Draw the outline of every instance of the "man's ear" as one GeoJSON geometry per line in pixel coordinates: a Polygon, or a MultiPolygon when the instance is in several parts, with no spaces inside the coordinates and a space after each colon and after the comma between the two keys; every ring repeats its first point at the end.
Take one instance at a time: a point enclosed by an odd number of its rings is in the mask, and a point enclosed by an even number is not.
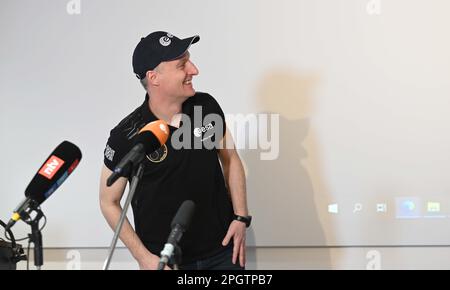
{"type": "Polygon", "coordinates": [[[153,86],[159,86],[159,80],[158,73],[154,70],[150,70],[152,71],[147,71],[146,76],[148,80],[149,84],[151,84],[153,86]]]}

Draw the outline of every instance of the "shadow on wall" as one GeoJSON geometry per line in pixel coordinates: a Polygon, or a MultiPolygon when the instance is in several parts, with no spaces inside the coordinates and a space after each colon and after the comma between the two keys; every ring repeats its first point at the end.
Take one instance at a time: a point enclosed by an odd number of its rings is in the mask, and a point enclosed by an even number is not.
{"type": "MultiPolygon", "coordinates": [[[[312,93],[318,82],[318,77],[314,75],[303,75],[287,70],[275,70],[262,79],[256,93],[261,113],[279,114],[279,152],[278,157],[272,160],[261,160],[261,153],[268,151],[260,148],[240,150],[240,154],[246,167],[249,209],[254,217],[253,227],[248,231],[248,245],[275,247],[324,246],[328,244],[317,210],[322,207],[324,202],[316,202],[326,200],[327,191],[320,177],[318,156],[313,133],[310,129],[309,118],[312,113],[312,93]],[[315,193],[314,188],[322,192],[315,193]]],[[[331,268],[331,264],[329,251],[325,247],[322,252],[318,250],[312,262],[299,261],[299,267],[308,265],[308,268],[331,268]]],[[[249,263],[256,263],[257,258],[255,252],[249,256],[249,263]]],[[[269,127],[268,137],[274,136],[273,132],[274,128],[269,127]]],[[[279,264],[277,268],[282,267],[283,261],[272,261],[279,264]]],[[[272,146],[277,143],[272,140],[272,146]]]]}

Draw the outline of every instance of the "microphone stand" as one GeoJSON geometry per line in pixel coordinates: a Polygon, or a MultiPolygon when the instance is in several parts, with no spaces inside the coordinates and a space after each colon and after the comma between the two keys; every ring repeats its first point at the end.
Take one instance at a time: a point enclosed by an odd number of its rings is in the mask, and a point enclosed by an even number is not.
{"type": "Polygon", "coordinates": [[[129,192],[126,200],[118,223],[116,227],[112,241],[109,249],[108,256],[104,263],[103,270],[108,270],[110,265],[111,260],[120,234],[123,224],[125,220],[128,209],[131,202],[135,193],[137,186],[143,174],[144,167],[143,163],[139,163],[138,167],[133,169],[133,174],[129,192]]]}
{"type": "Polygon", "coordinates": [[[28,235],[30,242],[34,244],[34,263],[37,269],[37,270],[41,270],[41,266],[43,265],[43,249],[42,236],[41,232],[39,228],[39,222],[40,220],[44,215],[40,207],[36,207],[32,210],[36,211],[36,215],[34,219],[27,219],[29,218],[24,219],[25,222],[31,226],[31,234],[28,235]]]}

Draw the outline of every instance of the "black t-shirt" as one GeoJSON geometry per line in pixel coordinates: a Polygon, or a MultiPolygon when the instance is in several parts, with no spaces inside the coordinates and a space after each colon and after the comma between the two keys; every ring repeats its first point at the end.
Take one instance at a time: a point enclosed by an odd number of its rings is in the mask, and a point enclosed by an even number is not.
{"type": "MultiPolygon", "coordinates": [[[[183,201],[192,200],[197,206],[189,228],[184,234],[180,244],[183,254],[182,258],[184,263],[211,256],[223,249],[221,243],[233,218],[233,212],[231,200],[226,186],[221,166],[219,161],[217,149],[211,146],[212,142],[219,142],[225,134],[225,118],[222,110],[216,100],[207,93],[197,93],[184,102],[182,108],[183,117],[180,128],[169,126],[170,132],[169,138],[165,145],[151,154],[146,156],[144,160],[145,169],[141,180],[136,190],[132,203],[136,232],[146,247],[154,254],[159,255],[165,243],[170,232],[170,223],[183,201]]],[[[157,119],[149,109],[147,96],[143,104],[119,123],[111,132],[104,153],[104,163],[111,171],[129,151],[133,146],[139,131],[146,124],[157,119]]]]}

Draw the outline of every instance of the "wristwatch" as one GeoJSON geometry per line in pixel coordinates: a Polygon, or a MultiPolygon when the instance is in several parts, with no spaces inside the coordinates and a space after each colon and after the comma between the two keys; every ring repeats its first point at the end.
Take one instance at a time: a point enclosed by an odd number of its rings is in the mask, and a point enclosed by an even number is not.
{"type": "Polygon", "coordinates": [[[252,216],[244,216],[236,215],[235,213],[234,217],[234,221],[235,220],[245,223],[246,227],[248,228],[250,226],[252,218],[252,216]]]}

